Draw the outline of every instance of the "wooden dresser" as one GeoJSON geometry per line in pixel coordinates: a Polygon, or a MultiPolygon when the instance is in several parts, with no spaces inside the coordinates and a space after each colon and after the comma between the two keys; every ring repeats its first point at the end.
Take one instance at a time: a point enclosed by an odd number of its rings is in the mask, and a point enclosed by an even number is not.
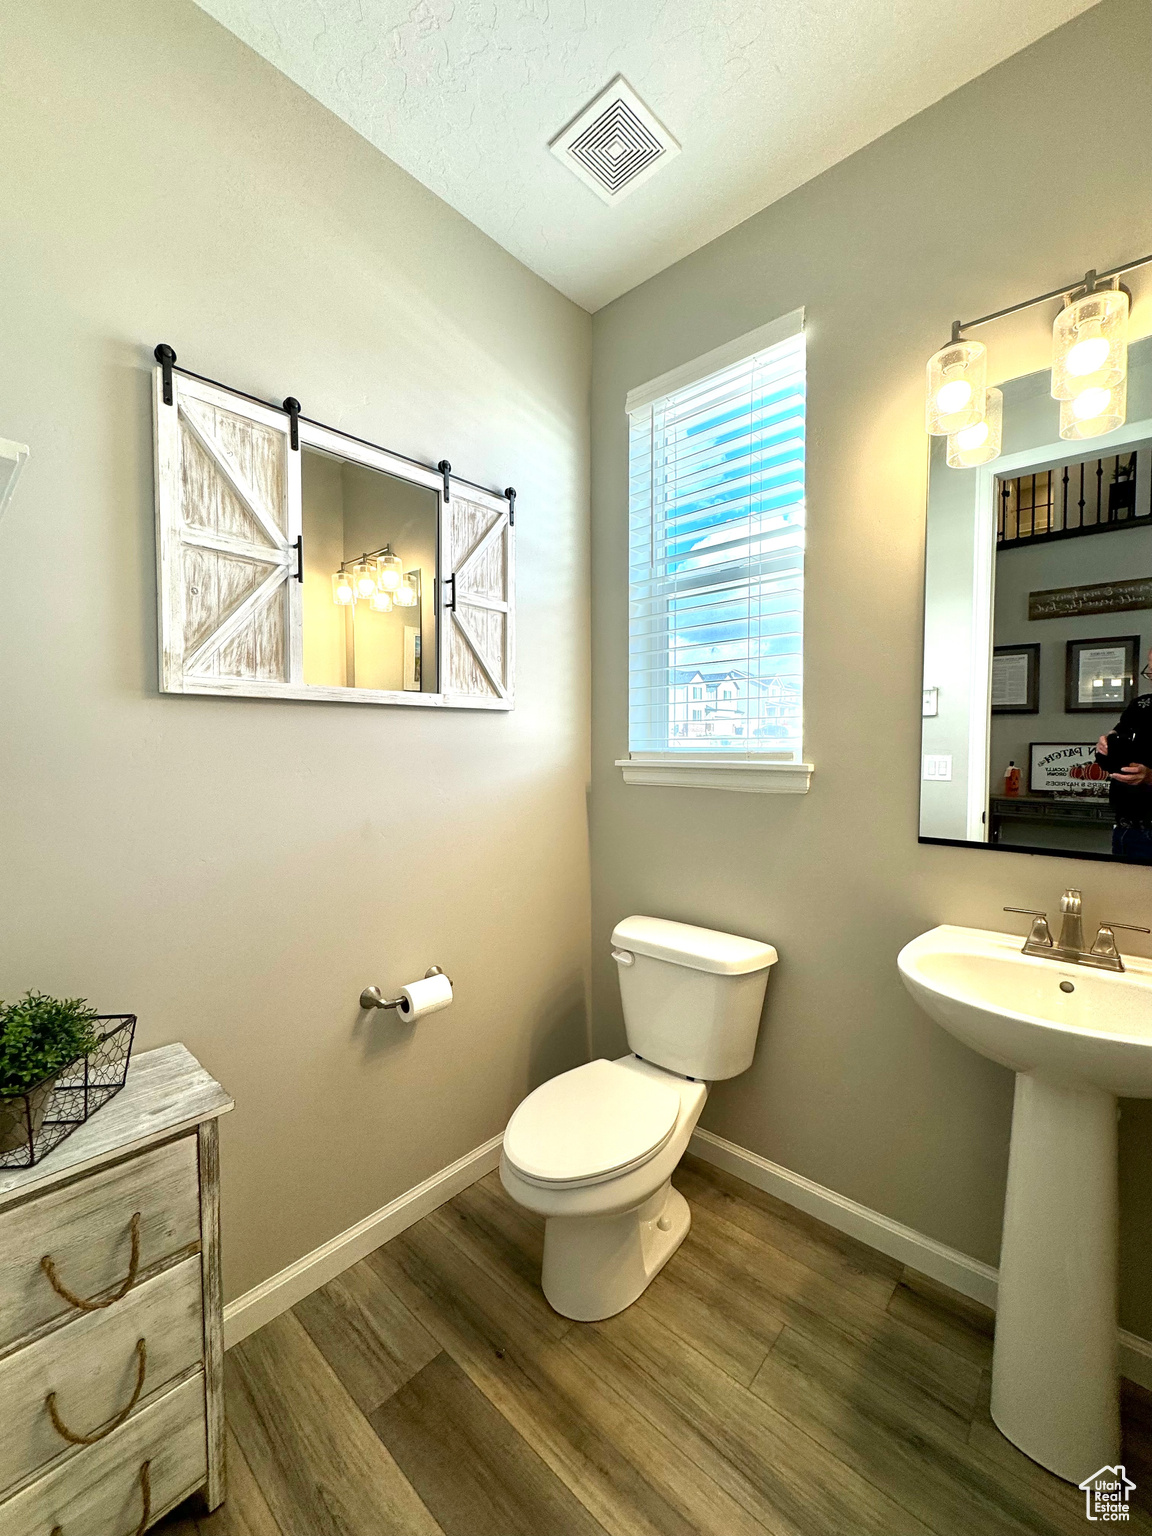
{"type": "Polygon", "coordinates": [[[209,1510],[224,1498],[224,1430],[217,1120],[233,1103],[182,1045],[170,1045],[133,1058],[124,1090],[32,1169],[0,1171],[0,1531],[5,1536],[136,1536],[188,1495],[201,1490],[209,1510]]]}

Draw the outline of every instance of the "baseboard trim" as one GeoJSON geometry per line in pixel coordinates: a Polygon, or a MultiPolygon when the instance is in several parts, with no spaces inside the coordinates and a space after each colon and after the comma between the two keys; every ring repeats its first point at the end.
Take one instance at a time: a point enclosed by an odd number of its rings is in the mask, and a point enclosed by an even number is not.
{"type": "Polygon", "coordinates": [[[231,1347],[439,1206],[498,1166],[503,1134],[495,1136],[226,1305],[223,1319],[225,1348],[231,1347]]]}
{"type": "MultiPolygon", "coordinates": [[[[835,1192],[699,1127],[694,1133],[689,1148],[698,1157],[730,1173],[964,1295],[995,1310],[997,1301],[997,1269],[835,1192]]],[[[1152,1341],[1121,1328],[1118,1334],[1121,1374],[1152,1391],[1152,1341]]]]}

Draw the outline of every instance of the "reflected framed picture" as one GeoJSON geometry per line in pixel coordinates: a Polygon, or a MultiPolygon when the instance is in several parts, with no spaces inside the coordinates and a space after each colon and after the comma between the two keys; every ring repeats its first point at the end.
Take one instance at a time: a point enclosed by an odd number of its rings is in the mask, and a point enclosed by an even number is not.
{"type": "Polygon", "coordinates": [[[1040,643],[994,646],[992,664],[991,711],[995,715],[1039,713],[1040,643]]]}
{"type": "Polygon", "coordinates": [[[1139,663],[1140,636],[1129,636],[1068,640],[1066,651],[1065,708],[1068,713],[1095,712],[1117,714],[1133,699],[1139,663]]]}
{"type": "Polygon", "coordinates": [[[1107,797],[1110,782],[1106,773],[1096,762],[1096,746],[1094,742],[1034,742],[1030,744],[1028,789],[1030,793],[1051,794],[1059,798],[1107,797]]]}

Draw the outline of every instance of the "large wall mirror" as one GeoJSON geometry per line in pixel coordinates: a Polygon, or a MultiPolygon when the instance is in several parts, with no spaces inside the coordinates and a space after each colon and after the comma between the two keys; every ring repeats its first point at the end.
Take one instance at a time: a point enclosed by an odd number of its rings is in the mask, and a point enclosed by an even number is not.
{"type": "Polygon", "coordinates": [[[1130,762],[1152,770],[1152,685],[1146,672],[1152,640],[1152,337],[1129,347],[1128,423],[1107,435],[1079,442],[1062,441],[1048,371],[1003,383],[1003,452],[998,459],[974,469],[947,466],[944,438],[933,438],[929,471],[920,818],[921,840],[1152,864],[1152,784],[1129,770],[1130,762]],[[1134,703],[1149,694],[1149,707],[1134,703]]]}
{"type": "Polygon", "coordinates": [[[512,494],[499,495],[179,370],[157,368],[154,393],[160,661],[160,685],[163,692],[492,709],[512,708],[514,667],[512,494]]]}

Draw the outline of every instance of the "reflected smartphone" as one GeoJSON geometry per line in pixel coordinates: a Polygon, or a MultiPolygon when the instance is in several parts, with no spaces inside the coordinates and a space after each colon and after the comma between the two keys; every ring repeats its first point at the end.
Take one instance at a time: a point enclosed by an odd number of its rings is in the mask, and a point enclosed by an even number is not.
{"type": "Polygon", "coordinates": [[[1116,731],[1107,734],[1106,739],[1109,751],[1105,754],[1096,753],[1096,761],[1109,774],[1123,771],[1133,760],[1132,753],[1134,749],[1132,742],[1120,736],[1116,731]]]}

